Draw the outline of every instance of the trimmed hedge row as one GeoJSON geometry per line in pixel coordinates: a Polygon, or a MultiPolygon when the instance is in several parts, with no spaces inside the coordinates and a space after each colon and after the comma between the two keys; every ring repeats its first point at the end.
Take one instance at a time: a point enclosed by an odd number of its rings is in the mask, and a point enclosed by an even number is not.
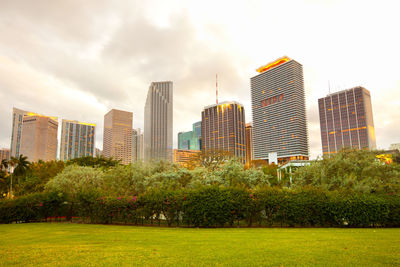
{"type": "Polygon", "coordinates": [[[240,188],[225,188],[212,186],[195,189],[170,191],[160,190],[152,190],[140,196],[124,197],[100,197],[95,194],[81,194],[72,202],[67,202],[62,194],[51,193],[33,194],[13,200],[6,200],[0,201],[0,223],[44,221],[51,217],[64,217],[68,220],[75,216],[79,217],[81,222],[94,223],[165,224],[169,226],[213,227],[236,226],[290,226],[351,227],[400,227],[400,197],[392,195],[356,194],[343,194],[336,192],[325,192],[310,188],[299,191],[284,190],[270,187],[252,191],[240,188]]]}

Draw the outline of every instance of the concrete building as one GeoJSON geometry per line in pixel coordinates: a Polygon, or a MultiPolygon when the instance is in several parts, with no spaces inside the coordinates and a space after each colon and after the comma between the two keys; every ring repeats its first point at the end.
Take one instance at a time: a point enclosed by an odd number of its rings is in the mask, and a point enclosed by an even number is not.
{"type": "Polygon", "coordinates": [[[376,149],[376,142],[371,101],[370,92],[362,87],[355,87],[350,89],[330,94],[325,97],[318,100],[321,135],[322,146],[323,154],[335,153],[343,148],[368,149],[376,149]]]}
{"type": "Polygon", "coordinates": [[[90,156],[92,157],[94,156],[95,142],[95,129],[96,125],[94,124],[68,120],[63,119],[62,122],[61,140],[60,149],[60,160],[66,161],[71,159],[90,156]]]}
{"type": "Polygon", "coordinates": [[[57,154],[57,146],[58,142],[57,138],[58,128],[58,117],[50,117],[38,114],[29,113],[23,117],[22,126],[22,133],[20,142],[20,146],[19,155],[27,156],[28,161],[32,162],[36,162],[39,160],[48,161],[52,160],[56,160],[57,154]]]}
{"type": "Polygon", "coordinates": [[[133,130],[132,145],[132,162],[143,161],[144,157],[144,147],[143,140],[144,138],[143,133],[140,128],[133,130]]]}
{"type": "Polygon", "coordinates": [[[251,78],[251,92],[253,127],[253,137],[254,159],[261,160],[268,160],[269,163],[283,163],[292,160],[309,160],[309,149],[305,102],[305,95],[302,65],[294,60],[287,57],[282,57],[272,62],[257,69],[259,74],[251,78]]]}
{"type": "Polygon", "coordinates": [[[144,112],[144,155],[145,161],[155,160],[159,160],[163,159],[173,161],[173,84],[170,80],[165,82],[154,82],[150,85],[147,96],[144,112]]]}
{"type": "Polygon", "coordinates": [[[205,152],[228,152],[230,156],[236,157],[245,161],[246,156],[245,133],[245,111],[243,105],[233,101],[231,102],[225,102],[208,106],[205,107],[202,112],[202,122],[201,127],[202,135],[202,150],[205,152]]]}
{"type": "Polygon", "coordinates": [[[128,164],[132,162],[132,134],[133,114],[134,113],[120,110],[112,109],[104,116],[104,124],[103,147],[103,153],[104,157],[108,158],[112,158],[116,160],[120,160],[124,164],[128,164]]]}
{"type": "Polygon", "coordinates": [[[3,160],[7,160],[7,162],[10,158],[10,149],[9,149],[4,148],[0,149],[0,163],[3,160]]]}
{"type": "Polygon", "coordinates": [[[246,137],[246,164],[249,165],[254,158],[253,153],[253,128],[252,123],[247,123],[245,127],[246,137]]]}
{"type": "Polygon", "coordinates": [[[10,157],[19,157],[20,151],[20,144],[21,140],[22,130],[23,117],[29,113],[31,113],[30,112],[22,110],[15,108],[13,108],[12,123],[11,146],[10,144],[10,157]]]}

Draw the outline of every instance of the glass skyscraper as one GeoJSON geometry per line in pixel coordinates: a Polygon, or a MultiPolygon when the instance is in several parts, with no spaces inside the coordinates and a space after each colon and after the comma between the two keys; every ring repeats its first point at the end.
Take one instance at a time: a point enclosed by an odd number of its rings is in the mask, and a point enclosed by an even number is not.
{"type": "Polygon", "coordinates": [[[192,131],[178,133],[178,149],[189,150],[201,150],[201,121],[197,122],[192,125],[192,131]]]}
{"type": "Polygon", "coordinates": [[[70,160],[76,158],[91,156],[92,157],[94,156],[95,142],[95,124],[81,122],[63,119],[62,122],[61,140],[60,151],[60,159],[64,161],[70,160]]]}

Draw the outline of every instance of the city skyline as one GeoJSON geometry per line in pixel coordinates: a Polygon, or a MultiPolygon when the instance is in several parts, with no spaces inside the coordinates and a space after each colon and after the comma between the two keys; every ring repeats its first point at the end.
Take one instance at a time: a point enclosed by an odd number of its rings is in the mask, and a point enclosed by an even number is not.
{"type": "Polygon", "coordinates": [[[34,3],[14,1],[0,3],[0,28],[2,32],[0,46],[0,96],[3,101],[0,110],[0,147],[9,147],[11,136],[12,107],[84,121],[91,121],[99,126],[95,144],[102,150],[102,115],[113,108],[131,111],[135,117],[134,128],[143,128],[143,109],[149,82],[160,80],[172,80],[174,84],[174,147],[177,148],[177,132],[191,130],[191,123],[199,120],[202,107],[215,103],[215,74],[218,73],[220,101],[232,99],[243,103],[246,109],[246,121],[251,122],[249,78],[255,75],[255,68],[285,54],[303,63],[311,158],[322,154],[317,100],[329,93],[360,85],[370,90],[374,114],[377,148],[388,148],[391,143],[399,143],[398,127],[400,118],[395,111],[400,105],[400,82],[397,65],[399,40],[393,35],[399,22],[391,2],[379,6],[359,1],[334,2],[330,1],[322,3],[292,1],[292,8],[283,16],[278,10],[286,10],[284,3],[265,3],[256,1],[251,4],[227,2],[212,3],[152,2],[148,4],[121,1],[116,4],[100,4],[89,1],[79,4],[83,8],[76,11],[74,2],[56,5],[51,2],[41,1],[34,3]],[[265,14],[262,10],[268,10],[268,35],[257,34],[265,27],[265,14]],[[227,4],[231,7],[221,17],[221,12],[227,4]],[[303,42],[293,43],[293,38],[302,38],[303,42]],[[309,12],[306,17],[295,9],[309,12]],[[339,22],[335,19],[339,14],[343,19],[339,22]],[[372,22],[369,17],[380,17],[372,22]],[[135,18],[125,9],[134,12],[135,18]],[[87,23],[87,17],[94,18],[87,23]],[[384,60],[387,67],[382,68],[384,60]]]}

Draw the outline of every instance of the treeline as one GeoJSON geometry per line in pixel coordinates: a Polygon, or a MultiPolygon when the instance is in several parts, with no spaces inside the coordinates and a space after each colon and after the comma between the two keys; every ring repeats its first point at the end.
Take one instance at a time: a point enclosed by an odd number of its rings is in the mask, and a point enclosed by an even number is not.
{"type": "Polygon", "coordinates": [[[0,175],[0,187],[3,197],[0,203],[1,222],[6,223],[24,221],[41,221],[51,217],[79,218],[81,222],[103,223],[164,224],[194,226],[262,225],[287,226],[355,226],[359,227],[380,226],[399,226],[400,166],[395,156],[393,163],[388,164],[376,157],[377,152],[347,150],[313,162],[309,166],[297,168],[290,171],[282,170],[281,180],[277,175],[277,166],[258,161],[251,167],[246,166],[236,160],[220,156],[199,162],[191,168],[183,168],[170,162],[162,161],[147,163],[140,162],[128,165],[121,165],[118,161],[102,158],[82,158],[67,162],[56,161],[27,164],[22,156],[18,169],[18,163],[13,163],[17,171],[10,175],[4,167],[0,175]],[[14,198],[10,197],[10,182],[14,198]]]}
{"type": "Polygon", "coordinates": [[[202,186],[195,189],[185,189],[171,190],[153,189],[137,196],[114,197],[80,193],[76,197],[73,202],[68,201],[65,195],[58,193],[39,193],[0,202],[0,223],[27,222],[35,222],[58,218],[86,223],[108,223],[146,225],[186,226],[191,227],[268,226],[291,227],[295,226],[310,227],[400,227],[400,197],[395,195],[356,194],[347,192],[331,192],[309,188],[304,188],[300,190],[293,190],[265,187],[254,190],[234,187],[202,186]]]}

